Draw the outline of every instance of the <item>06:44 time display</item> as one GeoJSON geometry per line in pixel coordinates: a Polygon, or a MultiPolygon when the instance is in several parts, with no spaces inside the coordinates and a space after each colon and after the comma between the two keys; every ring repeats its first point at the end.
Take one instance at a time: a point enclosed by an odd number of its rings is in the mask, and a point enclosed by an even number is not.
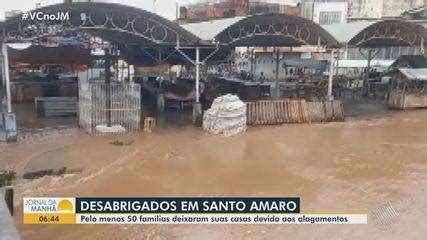
{"type": "Polygon", "coordinates": [[[40,215],[39,218],[39,222],[44,223],[55,222],[59,222],[60,219],[59,216],[55,215],[48,216],[44,215],[40,215]]]}

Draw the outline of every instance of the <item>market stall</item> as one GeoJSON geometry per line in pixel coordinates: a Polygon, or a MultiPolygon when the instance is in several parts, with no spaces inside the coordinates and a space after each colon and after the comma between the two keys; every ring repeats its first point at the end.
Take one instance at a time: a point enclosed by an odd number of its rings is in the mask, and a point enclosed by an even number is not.
{"type": "Polygon", "coordinates": [[[388,104],[389,108],[400,109],[427,108],[427,68],[417,69],[401,68],[396,72],[394,74],[391,84],[391,90],[389,95],[388,104]]]}

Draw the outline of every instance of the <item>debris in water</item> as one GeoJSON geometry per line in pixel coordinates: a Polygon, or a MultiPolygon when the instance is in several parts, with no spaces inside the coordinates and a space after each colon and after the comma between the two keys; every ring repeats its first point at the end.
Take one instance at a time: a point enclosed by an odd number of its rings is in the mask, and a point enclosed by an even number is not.
{"type": "Polygon", "coordinates": [[[37,171],[29,172],[24,173],[23,178],[26,179],[34,179],[41,178],[45,176],[61,176],[67,174],[71,174],[78,173],[82,171],[82,169],[68,169],[65,167],[61,167],[63,168],[55,169],[49,169],[37,171]]]}
{"type": "Polygon", "coordinates": [[[224,134],[225,136],[229,136],[244,132],[246,131],[246,104],[239,99],[237,95],[226,94],[228,95],[221,96],[215,99],[210,109],[206,110],[203,117],[203,129],[211,133],[218,134],[224,134]]]}
{"type": "Polygon", "coordinates": [[[156,125],[156,119],[152,117],[146,117],[144,121],[144,131],[147,132],[151,133],[155,127],[156,125]]]}
{"type": "Polygon", "coordinates": [[[115,140],[109,143],[116,146],[128,146],[133,144],[134,142],[134,140],[126,141],[115,140]]]}
{"type": "Polygon", "coordinates": [[[97,125],[95,129],[99,132],[102,133],[122,133],[126,132],[126,130],[123,126],[119,125],[108,126],[104,125],[97,125]]]}

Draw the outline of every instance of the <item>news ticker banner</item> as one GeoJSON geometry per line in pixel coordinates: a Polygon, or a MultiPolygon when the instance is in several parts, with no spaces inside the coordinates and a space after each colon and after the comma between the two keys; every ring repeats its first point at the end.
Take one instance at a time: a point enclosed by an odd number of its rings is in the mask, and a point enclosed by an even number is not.
{"type": "Polygon", "coordinates": [[[42,197],[40,198],[23,198],[23,224],[367,224],[367,214],[300,214],[300,198],[209,198],[205,197],[199,198],[54,198],[42,197]]]}

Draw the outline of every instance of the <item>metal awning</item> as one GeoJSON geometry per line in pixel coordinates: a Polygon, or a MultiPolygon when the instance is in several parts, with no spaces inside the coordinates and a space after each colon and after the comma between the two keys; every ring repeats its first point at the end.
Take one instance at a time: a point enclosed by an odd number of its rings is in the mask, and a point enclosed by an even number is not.
{"type": "Polygon", "coordinates": [[[291,67],[307,68],[314,69],[326,69],[327,63],[327,61],[325,60],[321,61],[312,59],[285,59],[282,64],[291,67]]]}
{"type": "Polygon", "coordinates": [[[16,50],[11,48],[7,51],[9,51],[10,64],[21,63],[26,63],[34,65],[51,64],[72,64],[89,65],[91,59],[90,54],[90,50],[77,46],[46,47],[40,46],[32,46],[27,49],[23,50],[16,50]]]}

